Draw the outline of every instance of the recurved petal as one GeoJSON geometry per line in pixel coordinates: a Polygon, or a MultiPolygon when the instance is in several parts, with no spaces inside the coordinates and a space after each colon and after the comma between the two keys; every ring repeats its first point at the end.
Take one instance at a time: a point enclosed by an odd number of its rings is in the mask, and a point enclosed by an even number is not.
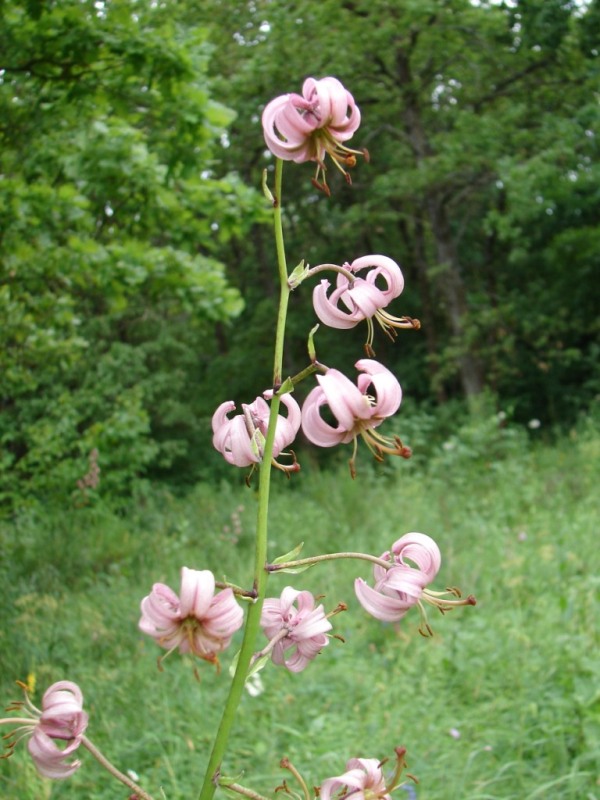
{"type": "Polygon", "coordinates": [[[153,635],[171,628],[181,620],[179,599],[170,587],[160,583],[153,584],[151,593],[142,599],[141,606],[142,617],[139,624],[140,629],[144,632],[153,635]]]}
{"type": "Polygon", "coordinates": [[[282,591],[279,602],[280,606],[280,612],[283,619],[286,620],[292,611],[294,611],[293,606],[301,592],[288,585],[282,591]]]}
{"type": "Polygon", "coordinates": [[[296,673],[303,671],[308,666],[310,659],[301,653],[297,647],[290,655],[286,656],[282,654],[279,654],[280,661],[276,662],[274,658],[273,659],[274,663],[283,664],[290,671],[296,673]]]}
{"type": "Polygon", "coordinates": [[[338,79],[329,76],[319,80],[308,78],[303,85],[303,93],[306,98],[311,99],[317,98],[319,111],[321,118],[321,127],[327,127],[338,141],[343,141],[351,137],[360,124],[360,113],[352,96],[338,79]]]}
{"type": "Polygon", "coordinates": [[[288,95],[282,95],[269,102],[262,113],[262,126],[266,144],[272,153],[283,160],[293,160],[299,162],[309,160],[310,156],[309,148],[310,144],[308,137],[312,128],[303,118],[294,107],[292,98],[288,95]]]}
{"type": "Polygon", "coordinates": [[[71,755],[79,745],[79,740],[75,741],[62,750],[58,748],[53,739],[48,737],[38,725],[28,742],[28,750],[40,774],[45,777],[53,779],[63,779],[69,777],[78,769],[81,764],[80,760],[69,761],[71,755]]]}
{"type": "MultiPolygon", "coordinates": [[[[312,593],[306,590],[298,592],[296,600],[299,614],[303,616],[307,615],[315,611],[315,599],[312,593]]],[[[323,606],[322,605],[318,607],[322,610],[323,606]]]]}
{"type": "Polygon", "coordinates": [[[295,439],[301,424],[301,408],[291,394],[288,393],[281,396],[281,401],[287,410],[287,417],[278,414],[273,453],[275,458],[292,443],[295,439]]]}
{"type": "Polygon", "coordinates": [[[431,582],[437,574],[441,565],[441,554],[438,546],[432,538],[425,534],[417,532],[412,532],[406,534],[394,543],[392,551],[396,559],[408,566],[407,561],[415,563],[423,575],[425,585],[431,582]]]}
{"type": "Polygon", "coordinates": [[[218,406],[212,417],[212,429],[214,434],[216,434],[223,430],[224,427],[227,427],[230,422],[227,416],[228,413],[235,409],[235,403],[232,401],[225,401],[218,406]]]}
{"type": "Polygon", "coordinates": [[[181,573],[180,600],[180,614],[182,618],[192,616],[200,620],[205,616],[214,598],[215,586],[215,579],[213,573],[208,570],[194,570],[182,566],[181,573]]]}
{"type": "Polygon", "coordinates": [[[312,114],[308,113],[299,113],[307,103],[297,101],[298,95],[289,95],[286,103],[281,105],[274,117],[274,123],[277,130],[289,143],[298,145],[302,144],[311,133],[318,127],[317,122],[312,114]]]}
{"type": "Polygon", "coordinates": [[[342,300],[344,300],[347,293],[347,283],[333,291],[329,297],[326,295],[331,283],[324,279],[313,289],[313,306],[316,314],[323,324],[336,329],[349,329],[355,326],[365,318],[357,307],[347,303],[348,311],[341,309],[338,304],[342,300]]]}
{"type": "Polygon", "coordinates": [[[365,375],[359,377],[357,382],[359,390],[363,393],[367,390],[369,384],[373,385],[376,396],[376,402],[372,407],[371,416],[386,418],[395,414],[401,404],[402,396],[402,391],[399,383],[395,376],[378,362],[371,359],[362,359],[355,363],[356,370],[362,371],[365,375]]]}
{"type": "Polygon", "coordinates": [[[253,421],[256,426],[265,437],[267,432],[270,415],[270,407],[264,398],[270,399],[272,395],[272,389],[264,393],[264,397],[257,397],[252,403],[247,406],[243,405],[242,407],[249,410],[253,421]]]}
{"type": "Polygon", "coordinates": [[[229,640],[237,630],[239,630],[243,623],[243,612],[237,601],[231,588],[226,588],[218,593],[214,598],[210,607],[203,618],[203,626],[210,635],[224,639],[229,640]]]}
{"type": "Polygon", "coordinates": [[[51,708],[57,702],[62,702],[66,700],[70,701],[77,708],[81,709],[83,702],[83,695],[78,685],[70,681],[60,681],[51,685],[45,692],[42,699],[42,709],[51,708]]]}
{"type": "Polygon", "coordinates": [[[354,260],[350,266],[351,272],[358,272],[364,269],[369,270],[365,278],[367,282],[374,284],[382,275],[387,283],[387,288],[382,291],[386,298],[386,304],[401,294],[404,287],[404,280],[403,275],[399,266],[394,260],[386,256],[377,254],[373,255],[364,256],[354,260]]]}
{"type": "Polygon", "coordinates": [[[400,620],[407,612],[412,607],[413,603],[408,603],[396,597],[391,597],[383,594],[373,589],[360,578],[355,579],[355,592],[358,600],[365,610],[374,617],[383,621],[390,622],[394,622],[400,620]]]}
{"type": "Polygon", "coordinates": [[[304,401],[302,409],[302,429],[307,438],[314,444],[321,447],[332,447],[345,441],[348,434],[343,426],[339,425],[335,428],[323,420],[320,414],[320,407],[327,404],[327,399],[323,390],[320,386],[313,389],[304,401]]]}
{"type": "Polygon", "coordinates": [[[323,646],[323,635],[332,629],[332,625],[326,616],[322,604],[319,607],[305,617],[295,626],[292,637],[297,641],[308,640],[318,637],[320,643],[318,649],[323,646]]]}
{"type": "Polygon", "coordinates": [[[384,780],[380,760],[372,758],[352,758],[347,763],[348,772],[345,776],[355,776],[350,778],[350,786],[353,779],[357,782],[357,785],[374,789],[382,788],[384,784],[384,780]]]}
{"type": "Polygon", "coordinates": [[[398,598],[409,605],[413,605],[419,600],[423,593],[423,589],[427,582],[421,572],[408,566],[399,565],[388,570],[384,579],[375,585],[375,590],[393,597],[393,593],[397,593],[398,598]]]}
{"type": "MultiPolygon", "coordinates": [[[[249,466],[260,461],[260,454],[256,445],[251,440],[248,431],[245,419],[242,415],[238,415],[231,420],[226,433],[219,441],[220,446],[217,448],[229,463],[241,467],[249,466]]],[[[216,437],[213,437],[214,444],[216,437]]]]}
{"type": "Polygon", "coordinates": [[[83,696],[78,686],[70,681],[61,681],[52,685],[45,693],[42,700],[42,712],[39,723],[45,733],[53,738],[67,740],[80,737],[84,732],[88,723],[88,715],[82,710],[83,696]]]}
{"type": "Polygon", "coordinates": [[[323,375],[318,375],[317,379],[324,393],[330,409],[342,428],[347,431],[353,430],[356,419],[368,419],[371,415],[371,406],[368,400],[360,390],[342,373],[334,369],[330,369],[323,375]]]}
{"type": "Polygon", "coordinates": [[[357,278],[352,287],[348,289],[344,296],[345,301],[350,301],[355,309],[354,314],[362,319],[371,318],[378,310],[386,305],[388,301],[382,291],[377,287],[361,278],[357,278]]]}
{"type": "Polygon", "coordinates": [[[280,599],[276,598],[266,598],[262,608],[260,624],[266,636],[271,639],[281,630],[283,622],[280,599]]]}

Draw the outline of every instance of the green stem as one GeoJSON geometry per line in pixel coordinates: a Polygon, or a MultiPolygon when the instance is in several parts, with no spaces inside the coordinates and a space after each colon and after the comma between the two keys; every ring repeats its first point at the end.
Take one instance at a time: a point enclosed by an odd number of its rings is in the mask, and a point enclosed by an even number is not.
{"type": "MultiPolygon", "coordinates": [[[[269,423],[260,466],[253,588],[256,598],[249,606],[243,638],[236,668],[205,774],[199,800],[211,800],[219,783],[222,762],[240,701],[259,632],[262,607],[266,592],[268,573],[265,568],[267,557],[268,514],[273,449],[280,399],[275,393],[271,401],[269,423]]],[[[289,295],[288,280],[283,237],[281,209],[282,161],[277,158],[274,203],[274,231],[281,288],[276,333],[273,380],[273,385],[275,392],[281,383],[284,339],[289,295]]]]}
{"type": "Polygon", "coordinates": [[[276,333],[273,376],[273,386],[274,392],[278,390],[282,382],[283,346],[284,346],[285,328],[290,291],[288,284],[288,276],[282,226],[282,182],[283,160],[276,159],[274,207],[274,229],[280,284],[280,297],[276,333]]]}

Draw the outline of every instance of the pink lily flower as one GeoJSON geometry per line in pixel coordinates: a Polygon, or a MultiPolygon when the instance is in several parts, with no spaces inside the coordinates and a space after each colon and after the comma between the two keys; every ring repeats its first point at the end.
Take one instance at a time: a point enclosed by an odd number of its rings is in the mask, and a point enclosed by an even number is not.
{"type": "Polygon", "coordinates": [[[379,363],[370,359],[361,359],[354,365],[362,374],[358,376],[356,386],[340,372],[329,368],[325,374],[316,376],[320,385],[309,392],[302,409],[302,427],[305,434],[312,443],[322,447],[330,447],[351,442],[355,444],[350,462],[351,474],[355,476],[355,460],[357,448],[357,436],[361,436],[376,459],[382,462],[384,453],[399,455],[406,458],[410,456],[410,450],[404,446],[398,437],[385,437],[374,431],[380,424],[398,410],[402,397],[401,387],[394,375],[379,363]],[[335,428],[321,417],[321,408],[324,404],[328,406],[338,424],[335,428]]]}
{"type": "Polygon", "coordinates": [[[303,82],[302,95],[293,93],[280,96],[269,102],[263,111],[262,122],[265,140],[268,148],[278,158],[299,163],[315,161],[318,165],[313,185],[329,194],[325,176],[324,158],[328,153],[337,167],[343,173],[348,183],[352,181],[345,167],[354,167],[357,155],[366,155],[366,151],[351,150],[342,143],[350,139],[360,124],[360,112],[352,96],[336,78],[328,77],[318,80],[310,77],[303,82]]]}
{"type": "Polygon", "coordinates": [[[374,574],[375,584],[373,589],[361,578],[355,580],[355,591],[357,598],[365,610],[377,619],[388,622],[398,622],[416,604],[420,609],[422,621],[420,632],[426,636],[432,634],[422,602],[424,601],[438,608],[442,613],[460,605],[475,605],[475,598],[471,595],[464,600],[458,599],[451,600],[445,599],[448,594],[460,599],[461,595],[459,589],[451,588],[444,592],[434,592],[425,588],[437,576],[441,563],[441,556],[438,546],[432,538],[422,533],[413,532],[405,535],[395,542],[391,550],[382,554],[381,559],[391,562],[388,569],[378,564],[374,565],[374,574]]]}
{"type": "MultiPolygon", "coordinates": [[[[236,408],[234,401],[226,401],[219,406],[212,417],[213,445],[224,457],[228,463],[241,467],[251,466],[262,461],[270,414],[270,407],[264,398],[271,399],[273,392],[269,390],[263,393],[263,397],[257,397],[252,404],[242,404],[242,413],[230,419],[226,415],[236,408]]],[[[293,462],[288,466],[280,464],[276,459],[295,439],[301,423],[301,409],[290,393],[281,395],[281,402],[287,409],[287,417],[278,414],[273,449],[273,465],[284,471],[290,472],[297,471],[299,467],[292,452],[293,462]]]]}
{"type": "Polygon", "coordinates": [[[370,758],[354,758],[347,761],[346,772],[339,776],[327,779],[320,785],[319,796],[320,800],[344,800],[350,796],[355,800],[392,800],[388,789],[379,760],[370,758]]]}
{"type": "Polygon", "coordinates": [[[215,594],[215,577],[209,570],[194,570],[183,567],[181,571],[181,584],[179,597],[167,586],[161,583],[154,584],[151,593],[142,600],[139,627],[141,631],[153,637],[160,646],[168,650],[167,656],[178,647],[180,653],[191,653],[212,663],[218,664],[217,654],[228,646],[234,633],[243,625],[243,612],[236,600],[232,588],[227,588],[215,594]]]}
{"type": "Polygon", "coordinates": [[[400,295],[404,287],[403,275],[397,263],[390,258],[382,255],[371,255],[358,258],[350,264],[344,264],[344,269],[352,273],[368,270],[365,278],[357,278],[352,281],[342,273],[338,272],[336,287],[328,297],[329,281],[323,279],[313,292],[313,303],[316,314],[322,322],[330,327],[341,329],[348,329],[354,327],[363,320],[367,320],[368,336],[365,348],[368,355],[373,355],[373,318],[378,322],[388,337],[393,340],[397,335],[397,329],[402,328],[420,329],[420,321],[407,317],[396,317],[383,310],[394,299],[400,295]],[[386,288],[380,288],[383,280],[386,288]]]}
{"type": "Polygon", "coordinates": [[[76,684],[69,681],[60,681],[50,686],[43,695],[41,711],[32,704],[25,691],[25,701],[14,702],[8,710],[20,710],[28,716],[21,718],[9,718],[0,720],[4,724],[18,723],[19,727],[7,736],[8,757],[20,739],[29,734],[28,750],[39,773],[46,778],[63,779],[72,775],[81,765],[80,760],[72,760],[72,756],[80,745],[88,724],[88,714],[82,710],[83,700],[82,692],[76,684]],[[58,747],[55,741],[67,742],[65,746],[58,747]]]}
{"type": "MultiPolygon", "coordinates": [[[[376,759],[362,758],[353,758],[348,761],[346,767],[347,771],[340,776],[328,779],[323,782],[318,792],[319,800],[346,800],[350,798],[354,800],[390,800],[392,792],[398,787],[409,788],[402,779],[402,774],[407,765],[405,759],[406,751],[405,747],[395,747],[396,763],[393,771],[386,780],[381,769],[388,759],[381,761],[376,759]]],[[[416,781],[415,777],[407,773],[406,777],[416,781]]]]}
{"type": "Polygon", "coordinates": [[[326,633],[333,628],[325,613],[323,605],[315,606],[315,597],[309,591],[298,591],[289,586],[283,590],[280,598],[268,598],[264,601],[260,624],[270,643],[261,653],[271,651],[273,663],[284,666],[292,672],[299,672],[305,669],[308,664],[329,642],[326,633]]]}

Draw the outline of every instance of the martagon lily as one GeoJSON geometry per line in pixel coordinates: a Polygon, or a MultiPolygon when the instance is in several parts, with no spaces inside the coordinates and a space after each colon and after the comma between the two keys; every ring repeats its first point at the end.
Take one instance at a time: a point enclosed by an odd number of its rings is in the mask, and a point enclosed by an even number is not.
{"type": "Polygon", "coordinates": [[[382,554],[380,559],[390,562],[389,569],[375,563],[374,570],[375,585],[372,589],[361,577],[355,580],[355,593],[360,603],[367,612],[376,618],[388,622],[396,622],[403,618],[412,607],[417,605],[421,613],[422,624],[419,630],[425,636],[430,636],[432,632],[422,602],[426,602],[434,606],[443,613],[461,605],[475,605],[475,598],[471,595],[462,600],[460,590],[452,587],[443,592],[435,592],[426,588],[436,577],[441,565],[441,554],[435,541],[424,533],[411,532],[398,539],[392,546],[391,550],[382,554]],[[455,599],[447,599],[450,594],[455,599]]]}
{"type": "MultiPolygon", "coordinates": [[[[319,788],[318,797],[322,800],[345,800],[349,798],[356,800],[391,800],[391,793],[398,787],[406,787],[406,783],[402,779],[402,774],[406,766],[405,756],[406,749],[398,746],[395,750],[396,756],[396,763],[392,774],[386,779],[382,769],[387,759],[382,761],[372,758],[351,758],[346,765],[346,772],[336,777],[330,778],[324,781],[319,788]]],[[[406,772],[406,777],[416,781],[414,777],[406,772]]]]}
{"type": "Polygon", "coordinates": [[[353,442],[353,452],[350,462],[351,473],[354,478],[358,436],[361,436],[376,459],[381,462],[385,453],[409,458],[411,452],[397,436],[387,437],[375,431],[380,424],[398,410],[402,397],[401,387],[394,375],[379,363],[371,359],[361,359],[354,366],[361,372],[355,385],[338,370],[330,369],[323,375],[317,375],[318,386],[309,393],[302,407],[302,429],[309,440],[318,446],[327,447],[353,442]],[[327,405],[337,423],[335,427],[322,418],[321,409],[327,405]]]}
{"type": "Polygon", "coordinates": [[[181,584],[179,596],[165,584],[159,583],[154,584],[151,593],[142,600],[139,627],[141,631],[153,637],[160,646],[168,650],[167,655],[178,648],[181,653],[191,653],[203,659],[218,665],[217,655],[228,646],[234,633],[243,625],[243,612],[236,600],[231,587],[215,593],[215,579],[213,573],[207,570],[194,570],[183,567],[181,571],[181,584]]]}
{"type": "Polygon", "coordinates": [[[329,154],[337,168],[343,173],[347,182],[352,183],[347,169],[355,165],[357,155],[367,155],[365,151],[353,150],[342,144],[350,139],[359,126],[361,117],[353,98],[338,79],[329,76],[319,80],[311,77],[306,79],[302,88],[302,94],[290,93],[275,98],[267,104],[262,115],[262,124],[267,147],[277,158],[298,162],[315,161],[318,166],[312,184],[329,194],[325,176],[326,170],[324,159],[329,154]]]}
{"type": "MultiPolygon", "coordinates": [[[[251,466],[262,461],[270,414],[270,407],[266,401],[272,398],[272,389],[264,392],[263,397],[258,397],[250,404],[242,404],[242,413],[230,418],[227,415],[236,408],[234,401],[227,401],[219,405],[212,418],[213,444],[229,463],[241,467],[251,466]]],[[[277,459],[280,454],[287,455],[283,451],[294,441],[301,424],[301,409],[291,394],[286,393],[281,396],[281,402],[287,409],[287,417],[278,414],[273,449],[273,466],[288,473],[297,471],[300,467],[291,451],[292,463],[288,465],[281,464],[277,459]]]]}
{"type": "Polygon", "coordinates": [[[299,672],[305,669],[308,664],[329,642],[327,634],[332,628],[322,605],[316,605],[314,596],[308,591],[298,591],[288,585],[283,591],[280,598],[268,598],[264,601],[260,623],[264,633],[271,642],[262,652],[269,649],[273,663],[284,666],[292,672],[299,672]]]}
{"type": "MultiPolygon", "coordinates": [[[[323,280],[313,290],[313,303],[316,314],[325,325],[339,329],[347,329],[355,327],[359,322],[366,320],[368,328],[368,335],[365,349],[368,355],[373,355],[373,340],[374,336],[373,319],[377,321],[389,338],[393,340],[397,335],[397,329],[420,329],[420,321],[409,317],[395,317],[384,310],[392,300],[400,295],[404,287],[404,279],[399,266],[395,261],[385,255],[370,255],[355,259],[351,264],[345,263],[342,269],[353,274],[367,270],[365,277],[357,277],[351,280],[348,275],[338,271],[336,288],[328,295],[330,284],[328,280],[323,280]]],[[[330,266],[322,265],[309,270],[312,274],[330,266]]]]}
{"type": "Polygon", "coordinates": [[[88,715],[83,710],[83,696],[79,686],[69,681],[59,681],[48,688],[42,698],[42,710],[35,707],[30,701],[24,684],[19,684],[25,691],[25,700],[13,703],[7,710],[24,712],[25,717],[0,719],[0,724],[15,724],[19,726],[6,736],[8,751],[6,757],[10,756],[15,746],[22,738],[29,736],[28,749],[37,769],[42,776],[54,779],[63,779],[71,776],[81,765],[80,760],[73,760],[73,755],[80,745],[88,724],[88,715]],[[57,740],[61,743],[60,747],[56,744],[57,740]]]}

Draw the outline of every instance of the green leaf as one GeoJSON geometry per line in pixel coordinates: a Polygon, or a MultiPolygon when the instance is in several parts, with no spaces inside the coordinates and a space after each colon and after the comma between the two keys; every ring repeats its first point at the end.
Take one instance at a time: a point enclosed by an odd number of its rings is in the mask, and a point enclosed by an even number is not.
{"type": "Polygon", "coordinates": [[[291,551],[284,555],[280,556],[273,560],[272,564],[276,565],[278,564],[296,560],[300,554],[304,546],[304,542],[302,542],[291,551]]]}

